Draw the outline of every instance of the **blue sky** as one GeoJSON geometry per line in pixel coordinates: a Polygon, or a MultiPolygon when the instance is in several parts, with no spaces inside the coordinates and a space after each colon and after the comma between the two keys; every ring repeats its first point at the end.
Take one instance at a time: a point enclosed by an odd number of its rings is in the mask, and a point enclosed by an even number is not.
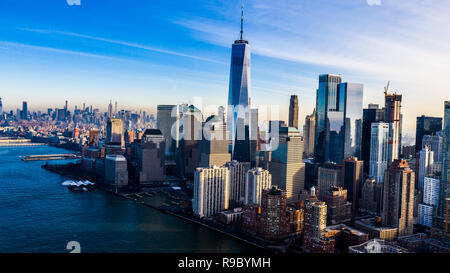
{"type": "MultiPolygon", "coordinates": [[[[110,99],[118,102],[120,108],[154,111],[157,104],[192,102],[194,97],[201,97],[205,104],[227,104],[230,50],[232,42],[238,38],[241,0],[176,1],[98,0],[81,0],[81,5],[68,5],[65,0],[1,0],[0,5],[0,95],[7,110],[16,110],[24,99],[32,110],[50,107],[61,107],[67,98],[70,106],[86,103],[105,110],[110,99]]],[[[443,100],[450,99],[447,82],[450,77],[450,2],[435,0],[285,0],[281,1],[261,0],[246,0],[245,5],[245,37],[252,47],[252,104],[280,104],[280,117],[286,120],[289,95],[296,94],[300,97],[301,121],[314,109],[318,75],[324,73],[343,74],[343,81],[364,83],[365,87],[364,103],[383,103],[383,86],[391,79],[391,90],[403,93],[406,132],[415,129],[415,117],[421,114],[442,116],[443,100]]]]}

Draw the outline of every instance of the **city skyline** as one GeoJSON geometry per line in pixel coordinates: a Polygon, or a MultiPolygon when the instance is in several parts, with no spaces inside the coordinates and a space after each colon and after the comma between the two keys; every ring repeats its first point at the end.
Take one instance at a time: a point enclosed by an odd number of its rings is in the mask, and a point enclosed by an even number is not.
{"type": "MultiPolygon", "coordinates": [[[[215,1],[207,4],[194,1],[167,4],[159,0],[144,4],[131,1],[128,5],[134,17],[120,14],[119,1],[114,1],[104,4],[83,1],[80,6],[68,6],[66,1],[30,3],[15,0],[14,4],[1,4],[0,18],[2,38],[0,42],[0,90],[5,111],[18,109],[23,101],[28,101],[30,110],[45,109],[50,105],[62,105],[67,98],[71,107],[85,103],[101,109],[107,106],[109,100],[118,101],[123,108],[141,109],[155,114],[157,104],[173,104],[192,101],[193,96],[201,97],[206,104],[226,105],[229,73],[230,43],[239,38],[240,1],[215,1]],[[115,16],[128,24],[122,25],[111,20],[115,16]],[[34,17],[33,10],[39,10],[44,16],[34,17]],[[160,13],[151,13],[152,8],[157,8],[160,13]],[[22,12],[17,15],[16,8],[22,12]]],[[[437,26],[449,20],[439,15],[450,8],[450,4],[442,3],[434,7],[435,1],[400,3],[393,1],[382,1],[380,6],[370,5],[364,0],[333,3],[329,1],[270,3],[266,1],[245,1],[245,37],[252,45],[252,104],[270,104],[287,105],[290,95],[299,95],[300,127],[305,116],[313,111],[319,73],[337,73],[343,75],[343,81],[363,83],[365,87],[364,108],[369,103],[383,104],[382,90],[388,79],[392,81],[391,91],[403,94],[404,131],[411,135],[415,127],[416,117],[422,114],[429,116],[443,116],[442,101],[446,100],[444,78],[448,70],[445,64],[450,55],[443,35],[446,30],[437,26]],[[319,15],[328,15],[329,19],[318,20],[319,15]],[[413,23],[415,32],[405,31],[413,23]],[[419,44],[416,36],[423,36],[419,44]],[[335,47],[329,47],[328,42],[333,42],[335,47]]],[[[281,106],[280,118],[287,121],[288,110],[281,106]]]]}

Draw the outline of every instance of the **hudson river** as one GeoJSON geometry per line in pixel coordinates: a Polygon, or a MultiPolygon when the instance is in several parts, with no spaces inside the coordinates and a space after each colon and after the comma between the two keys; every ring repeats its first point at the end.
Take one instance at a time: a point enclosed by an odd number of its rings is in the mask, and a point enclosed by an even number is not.
{"type": "Polygon", "coordinates": [[[258,250],[239,241],[222,234],[119,197],[99,190],[91,192],[72,192],[60,184],[67,179],[57,174],[45,170],[40,167],[46,161],[35,161],[23,162],[19,157],[26,155],[72,153],[66,150],[49,146],[38,146],[34,147],[0,147],[0,252],[71,252],[65,248],[70,240],[80,242],[81,252],[161,252],[165,253],[178,252],[257,252],[258,250]]]}

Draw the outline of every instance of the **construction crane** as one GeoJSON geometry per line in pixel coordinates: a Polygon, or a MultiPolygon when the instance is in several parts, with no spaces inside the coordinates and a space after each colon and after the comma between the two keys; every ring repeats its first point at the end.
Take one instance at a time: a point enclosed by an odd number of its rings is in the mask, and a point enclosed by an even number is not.
{"type": "Polygon", "coordinates": [[[389,89],[390,81],[390,79],[387,84],[384,88],[384,94],[387,95],[389,89]]]}

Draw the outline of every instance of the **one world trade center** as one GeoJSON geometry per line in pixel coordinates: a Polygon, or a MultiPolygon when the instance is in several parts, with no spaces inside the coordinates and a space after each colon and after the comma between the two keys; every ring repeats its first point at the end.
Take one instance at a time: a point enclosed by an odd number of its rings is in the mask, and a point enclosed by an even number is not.
{"type": "Polygon", "coordinates": [[[232,142],[232,158],[242,162],[250,162],[249,129],[250,90],[250,47],[247,40],[243,40],[243,9],[241,15],[241,24],[240,39],[235,41],[232,47],[228,101],[227,122],[227,129],[232,142]]]}

